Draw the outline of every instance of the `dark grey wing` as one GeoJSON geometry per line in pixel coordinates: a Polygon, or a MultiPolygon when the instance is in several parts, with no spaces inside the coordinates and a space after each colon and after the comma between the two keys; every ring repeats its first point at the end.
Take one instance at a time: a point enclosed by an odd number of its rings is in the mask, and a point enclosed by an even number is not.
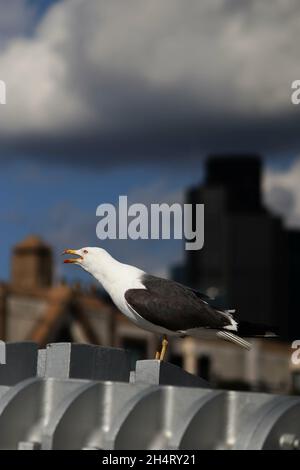
{"type": "Polygon", "coordinates": [[[188,289],[192,290],[196,296],[202,300],[210,305],[210,306],[219,311],[229,311],[223,306],[221,306],[219,302],[214,298],[212,298],[208,296],[197,290],[186,287],[188,289]]]}
{"type": "Polygon", "coordinates": [[[209,304],[211,303],[213,299],[212,299],[208,296],[204,294],[199,291],[185,287],[188,289],[192,291],[196,296],[197,297],[204,301],[205,302],[209,304]]]}
{"type": "Polygon", "coordinates": [[[189,329],[203,327],[217,329],[221,329],[231,324],[230,315],[217,310],[208,304],[206,300],[201,299],[193,290],[178,283],[148,275],[145,275],[141,281],[147,289],[130,289],[125,292],[125,298],[128,304],[141,316],[148,321],[158,326],[161,326],[172,331],[185,331],[189,329]]]}

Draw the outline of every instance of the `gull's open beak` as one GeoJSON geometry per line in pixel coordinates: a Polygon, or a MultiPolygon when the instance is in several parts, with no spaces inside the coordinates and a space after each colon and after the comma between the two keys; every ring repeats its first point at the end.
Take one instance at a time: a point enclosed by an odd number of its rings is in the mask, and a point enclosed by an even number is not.
{"type": "Polygon", "coordinates": [[[77,263],[81,260],[83,259],[81,255],[78,254],[77,250],[69,249],[65,249],[62,254],[64,255],[67,254],[76,255],[77,257],[78,258],[74,258],[66,259],[64,261],[64,263],[77,263]]]}

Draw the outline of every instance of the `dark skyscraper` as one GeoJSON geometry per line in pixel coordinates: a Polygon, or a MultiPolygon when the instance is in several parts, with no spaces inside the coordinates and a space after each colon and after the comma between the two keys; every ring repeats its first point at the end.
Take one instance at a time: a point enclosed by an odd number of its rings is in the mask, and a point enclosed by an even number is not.
{"type": "Polygon", "coordinates": [[[275,216],[263,207],[261,195],[261,162],[258,156],[243,156],[237,157],[215,156],[207,159],[205,180],[203,184],[190,190],[187,197],[189,203],[203,203],[205,207],[205,241],[203,250],[187,252],[187,282],[211,296],[215,296],[219,302],[236,309],[238,318],[243,320],[278,325],[283,336],[287,335],[288,314],[287,301],[288,275],[288,234],[282,226],[281,218],[275,216]]]}
{"type": "Polygon", "coordinates": [[[259,157],[253,156],[245,156],[243,157],[212,157],[207,160],[206,169],[206,184],[211,188],[216,188],[221,187],[226,190],[226,207],[229,212],[259,212],[263,211],[261,199],[261,161],[259,157]]]}

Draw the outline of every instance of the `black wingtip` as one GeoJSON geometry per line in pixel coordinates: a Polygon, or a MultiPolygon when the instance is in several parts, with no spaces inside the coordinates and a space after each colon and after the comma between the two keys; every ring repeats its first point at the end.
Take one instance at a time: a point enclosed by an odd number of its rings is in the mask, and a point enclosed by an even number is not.
{"type": "Polygon", "coordinates": [[[279,337],[279,334],[278,327],[262,324],[257,324],[243,321],[238,323],[238,334],[242,336],[251,337],[263,337],[274,338],[279,337]]]}

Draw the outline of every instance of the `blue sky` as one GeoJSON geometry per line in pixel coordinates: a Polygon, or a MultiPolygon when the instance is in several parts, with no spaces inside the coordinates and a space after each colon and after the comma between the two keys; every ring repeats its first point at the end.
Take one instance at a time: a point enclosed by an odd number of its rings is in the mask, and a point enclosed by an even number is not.
{"type": "MultiPolygon", "coordinates": [[[[157,274],[166,275],[170,266],[184,260],[184,250],[182,241],[122,241],[114,240],[102,242],[96,238],[96,225],[99,219],[95,215],[98,204],[111,203],[117,205],[119,195],[127,195],[130,203],[137,202],[146,204],[158,202],[182,202],[186,189],[193,185],[197,184],[203,180],[203,160],[200,159],[188,165],[162,165],[141,163],[102,169],[89,166],[47,164],[42,160],[15,160],[3,166],[0,176],[2,203],[0,208],[1,242],[2,254],[0,268],[0,279],[9,279],[10,254],[12,246],[31,233],[40,235],[52,246],[55,257],[57,278],[79,279],[85,281],[91,280],[75,266],[63,266],[60,256],[63,249],[99,245],[107,249],[120,260],[137,265],[146,270],[157,274]]],[[[270,158],[265,161],[265,172],[269,174],[272,189],[273,178],[277,178],[275,190],[279,186],[278,175],[283,175],[295,173],[292,158],[270,158]]],[[[296,194],[296,184],[287,189],[296,194]]],[[[282,212],[287,212],[284,206],[282,212]]]]}
{"type": "Polygon", "coordinates": [[[36,10],[39,16],[43,15],[51,5],[61,0],[27,0],[29,5],[32,5],[36,10]]]}
{"type": "MultiPolygon", "coordinates": [[[[30,233],[39,234],[52,245],[55,255],[59,255],[63,248],[93,245],[99,243],[102,247],[107,244],[97,240],[95,231],[98,219],[95,214],[97,205],[106,202],[117,204],[119,195],[128,195],[130,201],[145,203],[168,200],[181,202],[185,189],[201,180],[202,170],[200,160],[196,168],[185,168],[184,173],[177,168],[162,168],[158,165],[130,165],[104,170],[84,169],[78,166],[50,165],[26,160],[6,164],[0,175],[0,184],[2,196],[0,219],[2,230],[1,242],[3,253],[0,268],[0,279],[7,279],[9,275],[9,260],[11,247],[30,233]]],[[[144,264],[144,268],[154,271],[167,271],[168,265],[183,258],[183,250],[181,242],[151,241],[141,243],[111,241],[107,247],[126,262],[134,262],[144,264]]],[[[61,266],[58,275],[72,278],[80,276],[76,270],[61,266]]],[[[58,257],[57,264],[61,263],[58,257]]]]}

